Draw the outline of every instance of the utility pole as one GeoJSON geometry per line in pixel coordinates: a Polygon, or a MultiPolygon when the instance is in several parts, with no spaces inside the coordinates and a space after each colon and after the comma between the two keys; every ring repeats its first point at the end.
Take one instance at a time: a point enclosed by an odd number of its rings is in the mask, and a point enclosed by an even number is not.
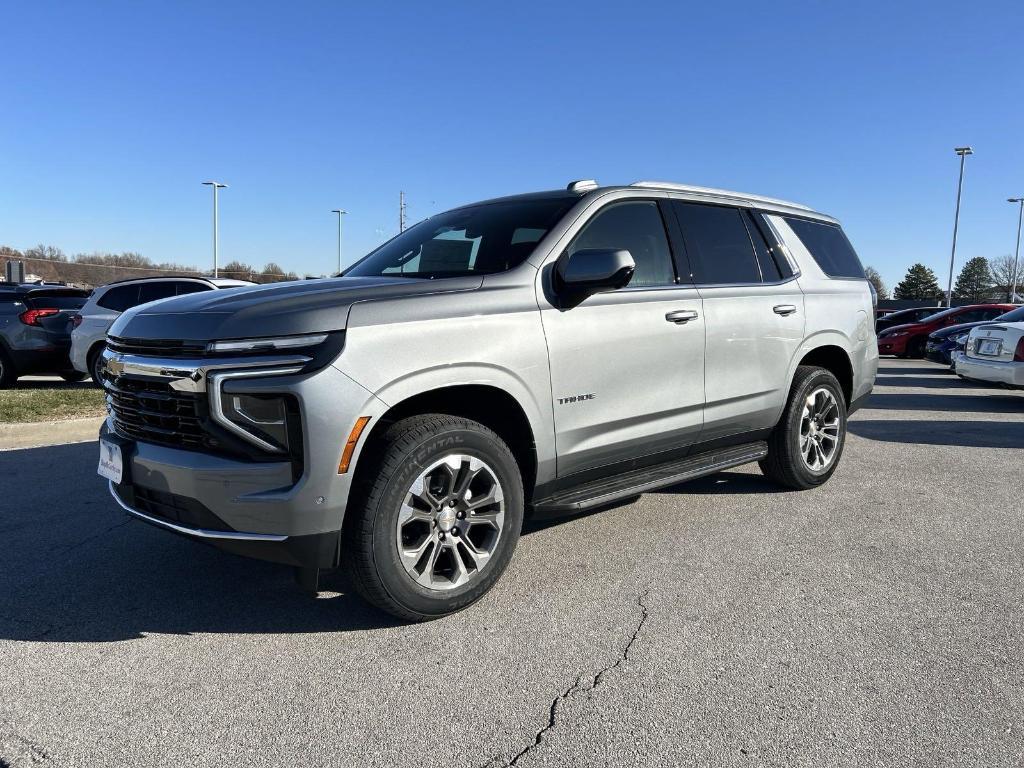
{"type": "Polygon", "coordinates": [[[406,224],[406,207],[404,191],[400,191],[400,214],[399,218],[400,232],[404,232],[406,224]]]}
{"type": "Polygon", "coordinates": [[[1007,203],[1016,203],[1021,207],[1017,214],[1017,249],[1014,253],[1014,275],[1011,282],[1013,287],[1010,290],[1010,303],[1013,304],[1017,296],[1017,279],[1020,274],[1017,266],[1020,262],[1021,252],[1021,219],[1024,219],[1024,198],[1007,198],[1007,203]]]}
{"type": "Polygon", "coordinates": [[[342,217],[347,214],[347,211],[340,209],[335,209],[331,212],[338,215],[338,227],[337,250],[337,272],[341,274],[342,268],[342,217]]]}
{"type": "Polygon", "coordinates": [[[219,235],[218,212],[218,190],[222,188],[227,188],[228,185],[213,181],[206,181],[202,184],[211,186],[213,190],[213,272],[214,278],[218,277],[219,265],[219,235]]]}
{"type": "Polygon", "coordinates": [[[956,154],[960,156],[960,168],[953,235],[952,247],[947,290],[946,295],[946,304],[947,308],[951,307],[954,262],[957,239],[958,225],[965,161],[967,155],[973,154],[972,147],[957,147],[955,150],[956,154]]]}

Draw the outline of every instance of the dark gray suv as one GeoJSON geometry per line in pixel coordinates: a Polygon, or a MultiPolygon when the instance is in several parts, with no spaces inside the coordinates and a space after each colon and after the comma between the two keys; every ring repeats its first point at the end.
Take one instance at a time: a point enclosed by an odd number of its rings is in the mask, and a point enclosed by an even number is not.
{"type": "Polygon", "coordinates": [[[80,381],[84,376],[72,368],[69,358],[70,340],[70,318],[88,299],[89,291],[65,286],[9,283],[0,283],[0,388],[6,388],[14,385],[19,376],[31,374],[58,374],[68,381],[80,381]]]}

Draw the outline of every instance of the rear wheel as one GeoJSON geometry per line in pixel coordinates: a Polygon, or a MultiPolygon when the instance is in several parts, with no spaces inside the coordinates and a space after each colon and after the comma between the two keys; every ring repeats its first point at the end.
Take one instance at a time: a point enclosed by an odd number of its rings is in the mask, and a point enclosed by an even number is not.
{"type": "Polygon", "coordinates": [[[89,354],[88,361],[88,365],[91,377],[95,384],[102,387],[102,374],[104,361],[102,355],[106,345],[100,343],[89,354]]]}
{"type": "Polygon", "coordinates": [[[765,475],[779,484],[796,489],[808,489],[824,483],[833,473],[838,465],[845,442],[847,412],[844,395],[836,377],[828,370],[813,366],[799,366],[797,370],[787,405],[780,420],[768,440],[769,453],[759,464],[765,475]]]}
{"type": "Polygon", "coordinates": [[[17,373],[10,359],[4,350],[0,347],[0,389],[9,388],[14,386],[18,378],[17,373]]]}
{"type": "Polygon", "coordinates": [[[510,450],[496,434],[483,425],[461,417],[435,414],[408,418],[391,425],[379,439],[365,449],[343,531],[342,566],[354,587],[372,604],[402,619],[420,621],[439,617],[461,610],[483,596],[504,572],[518,540],[523,520],[523,491],[520,470],[510,450]]]}

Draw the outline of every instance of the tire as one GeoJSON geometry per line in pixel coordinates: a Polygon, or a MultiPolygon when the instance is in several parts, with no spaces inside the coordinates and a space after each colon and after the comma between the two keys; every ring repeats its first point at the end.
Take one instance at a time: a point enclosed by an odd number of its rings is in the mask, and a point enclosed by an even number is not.
{"type": "Polygon", "coordinates": [[[907,346],[907,357],[914,359],[923,359],[925,355],[926,338],[922,337],[916,337],[908,341],[907,346]]]}
{"type": "Polygon", "coordinates": [[[13,387],[17,381],[18,375],[11,360],[4,350],[0,347],[0,389],[4,389],[13,387]]]}
{"type": "Polygon", "coordinates": [[[72,383],[80,382],[86,378],[87,374],[76,371],[65,371],[60,374],[60,376],[65,382],[72,383]]]}
{"type": "Polygon", "coordinates": [[[839,382],[829,370],[813,366],[799,366],[794,377],[789,399],[780,420],[768,438],[768,455],[758,463],[766,477],[783,486],[799,490],[809,489],[821,485],[829,479],[839,464],[844,446],[847,426],[846,402],[839,382]],[[802,446],[808,446],[807,439],[821,446],[816,453],[812,445],[809,452],[812,458],[823,460],[829,444],[828,434],[834,434],[832,450],[816,468],[805,456],[802,446]],[[810,419],[811,423],[821,423],[823,427],[810,429],[807,418],[814,415],[814,409],[824,410],[827,404],[827,411],[820,420],[810,419]],[[812,394],[815,398],[810,414],[805,412],[812,394]]]}
{"type": "Polygon", "coordinates": [[[520,469],[508,446],[491,430],[473,420],[442,414],[427,414],[397,421],[364,449],[342,531],[341,566],[351,585],[371,604],[403,620],[420,621],[438,618],[464,609],[485,595],[505,570],[518,540],[523,522],[524,500],[520,469]],[[471,474],[474,478],[468,487],[459,487],[471,474]],[[485,498],[501,500],[483,504],[485,498]]]}
{"type": "Polygon", "coordinates": [[[87,360],[91,378],[95,384],[102,387],[103,383],[101,373],[102,353],[105,348],[105,344],[101,343],[96,345],[94,349],[90,351],[87,360]]]}

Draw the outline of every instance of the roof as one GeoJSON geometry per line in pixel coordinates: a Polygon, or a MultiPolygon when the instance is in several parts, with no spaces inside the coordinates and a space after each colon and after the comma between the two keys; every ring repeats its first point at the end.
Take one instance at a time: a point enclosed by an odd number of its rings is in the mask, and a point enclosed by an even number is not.
{"type": "Polygon", "coordinates": [[[566,189],[541,191],[494,198],[467,204],[459,207],[471,207],[477,205],[545,199],[581,199],[588,195],[597,195],[618,190],[654,190],[683,193],[698,200],[705,199],[711,202],[729,202],[745,204],[762,208],[774,208],[797,215],[809,216],[835,222],[834,218],[813,209],[803,204],[767,196],[715,188],[661,181],[639,181],[628,185],[591,186],[572,181],[566,189]]]}

